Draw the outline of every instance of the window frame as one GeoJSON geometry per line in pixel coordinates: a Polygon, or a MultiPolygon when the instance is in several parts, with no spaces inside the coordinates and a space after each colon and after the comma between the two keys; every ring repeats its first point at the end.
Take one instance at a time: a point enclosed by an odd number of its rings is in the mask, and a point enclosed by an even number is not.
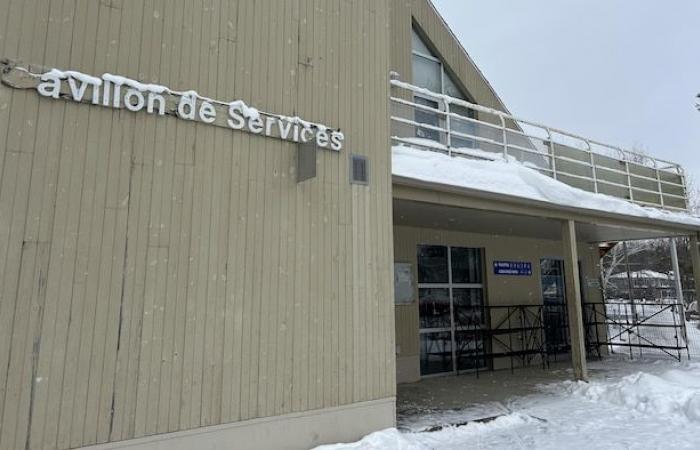
{"type": "MultiPolygon", "coordinates": [[[[487,330],[489,326],[486,307],[488,303],[486,281],[485,249],[481,247],[468,247],[456,245],[435,244],[421,243],[416,246],[416,255],[418,255],[420,247],[442,247],[446,249],[448,278],[447,283],[441,282],[435,283],[417,282],[418,295],[419,321],[418,338],[420,342],[423,334],[450,333],[451,339],[452,367],[450,371],[426,374],[421,373],[421,378],[449,375],[476,369],[460,370],[457,352],[457,346],[458,342],[456,336],[458,332],[465,332],[479,330],[487,330]],[[447,289],[450,306],[450,327],[422,328],[420,322],[420,289],[447,289]],[[454,289],[477,289],[481,291],[482,322],[475,328],[457,324],[455,318],[455,302],[454,289]],[[452,248],[478,249],[481,277],[482,283],[453,283],[452,248]]],[[[486,338],[482,335],[480,339],[482,346],[486,346],[486,338]]],[[[418,260],[416,266],[418,270],[418,260]]]]}
{"type": "MultiPolygon", "coordinates": [[[[438,64],[440,69],[440,92],[435,93],[439,95],[447,95],[445,89],[446,79],[450,78],[450,74],[445,69],[445,63],[438,57],[432,54],[427,54],[415,48],[412,39],[411,48],[411,62],[412,72],[415,66],[414,59],[416,56],[424,58],[438,64]]],[[[452,114],[452,111],[447,111],[443,102],[437,101],[436,98],[417,92],[413,94],[415,102],[415,98],[420,98],[427,101],[437,102],[438,106],[437,110],[445,114],[452,114]]],[[[450,79],[451,83],[459,90],[463,100],[472,103],[476,103],[466,91],[462,89],[455,80],[450,79]]],[[[412,32],[423,44],[426,49],[430,50],[427,41],[414,23],[412,26],[412,32]]],[[[430,139],[446,145],[448,142],[443,142],[442,133],[438,133],[438,139],[431,139],[430,137],[418,136],[418,131],[419,127],[416,128],[416,137],[430,139]]],[[[477,112],[469,108],[466,119],[477,120],[477,112]]],[[[445,121],[448,119],[435,112],[440,128],[445,128],[441,122],[445,121]]],[[[413,82],[415,83],[415,74],[412,73],[413,82]]]]}

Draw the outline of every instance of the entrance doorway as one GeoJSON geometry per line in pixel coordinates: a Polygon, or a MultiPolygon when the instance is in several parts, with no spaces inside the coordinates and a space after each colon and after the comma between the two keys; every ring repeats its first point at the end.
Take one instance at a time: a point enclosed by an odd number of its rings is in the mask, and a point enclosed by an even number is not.
{"type": "Polygon", "coordinates": [[[420,334],[420,367],[422,376],[452,373],[484,367],[486,363],[484,356],[484,331],[487,326],[484,310],[484,294],[483,249],[432,245],[419,245],[417,250],[420,334]]]}
{"type": "Polygon", "coordinates": [[[547,258],[540,261],[541,277],[541,283],[543,302],[543,323],[545,331],[545,338],[547,353],[551,355],[566,353],[570,350],[568,334],[568,321],[565,292],[566,290],[564,266],[564,261],[560,259],[547,258]]]}

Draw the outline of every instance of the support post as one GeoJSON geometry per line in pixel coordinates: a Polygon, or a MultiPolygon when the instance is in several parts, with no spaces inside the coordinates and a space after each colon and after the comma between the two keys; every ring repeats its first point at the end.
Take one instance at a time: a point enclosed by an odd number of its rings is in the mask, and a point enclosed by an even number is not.
{"type": "Polygon", "coordinates": [[[575,380],[588,381],[585,348],[585,337],[583,325],[583,318],[581,300],[581,292],[575,224],[574,220],[564,220],[562,224],[562,239],[564,254],[564,258],[566,289],[566,300],[568,315],[572,362],[575,380]]]}
{"type": "Polygon", "coordinates": [[[694,234],[691,238],[690,252],[692,261],[694,278],[695,292],[696,310],[700,315],[700,251],[698,234],[694,234]]]}
{"type": "Polygon", "coordinates": [[[669,242],[670,246],[672,267],[674,272],[674,280],[677,296],[677,303],[681,305],[684,309],[684,301],[681,276],[678,258],[676,239],[671,238],[669,242]]]}
{"type": "MultiPolygon", "coordinates": [[[[677,294],[677,302],[678,306],[673,306],[671,311],[678,314],[682,333],[683,343],[689,357],[689,353],[687,333],[685,311],[685,305],[682,286],[682,281],[678,258],[676,239],[670,238],[670,244],[671,256],[675,283],[677,294]]],[[[678,360],[681,361],[681,347],[679,342],[678,345],[678,360]]],[[[674,317],[674,326],[675,324],[675,315],[674,317]]]]}
{"type": "MultiPolygon", "coordinates": [[[[629,330],[627,333],[627,341],[629,345],[630,359],[633,357],[632,350],[632,337],[633,333],[637,335],[638,344],[642,344],[641,343],[638,323],[639,325],[639,318],[636,306],[635,291],[631,273],[631,266],[629,260],[629,255],[627,241],[622,241],[627,276],[628,294],[632,316],[632,325],[629,324],[629,319],[626,320],[627,326],[629,330]]],[[[639,347],[640,359],[642,356],[642,348],[641,345],[639,347]]],[[[625,317],[629,317],[626,312],[625,317]]]]}

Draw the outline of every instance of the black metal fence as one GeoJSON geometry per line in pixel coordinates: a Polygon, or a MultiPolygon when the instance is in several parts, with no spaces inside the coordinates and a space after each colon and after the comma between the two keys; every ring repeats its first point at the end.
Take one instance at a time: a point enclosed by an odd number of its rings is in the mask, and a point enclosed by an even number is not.
{"type": "Polygon", "coordinates": [[[591,344],[597,348],[598,353],[605,352],[612,354],[626,354],[633,359],[659,355],[671,357],[680,361],[684,357],[691,357],[692,334],[696,331],[690,328],[693,323],[686,323],[684,307],[678,303],[650,303],[630,301],[608,301],[603,304],[585,304],[587,328],[595,330],[591,344]]]}
{"type": "Polygon", "coordinates": [[[547,367],[551,361],[567,357],[570,347],[568,335],[568,322],[565,305],[520,305],[479,306],[486,321],[462,321],[463,326],[457,331],[456,348],[456,356],[460,362],[458,366],[474,372],[478,375],[480,371],[497,368],[507,368],[514,369],[535,364],[547,367]]]}
{"type": "MultiPolygon", "coordinates": [[[[550,363],[570,358],[569,324],[566,305],[561,304],[479,306],[479,320],[462,321],[463,326],[456,333],[456,353],[461,371],[478,372],[496,368],[508,368],[513,369],[535,365],[548,367],[550,363]]],[[[600,358],[609,354],[624,354],[634,358],[642,358],[648,356],[667,356],[677,360],[693,357],[692,334],[696,333],[700,339],[700,329],[693,328],[693,323],[684,321],[683,308],[678,304],[656,304],[627,302],[583,303],[583,313],[587,358],[600,358]]]]}

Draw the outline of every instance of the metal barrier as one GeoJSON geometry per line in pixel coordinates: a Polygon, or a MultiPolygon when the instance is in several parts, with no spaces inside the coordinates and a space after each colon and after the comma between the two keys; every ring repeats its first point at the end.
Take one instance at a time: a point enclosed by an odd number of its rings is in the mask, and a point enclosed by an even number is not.
{"type": "MultiPolygon", "coordinates": [[[[566,307],[562,304],[539,305],[511,304],[512,305],[472,306],[472,311],[465,320],[460,320],[459,336],[456,343],[457,349],[456,353],[461,362],[461,366],[468,367],[468,371],[475,372],[478,378],[480,372],[494,367],[496,361],[505,359],[510,362],[500,367],[514,369],[530,366],[536,364],[546,368],[550,363],[568,355],[570,348],[566,307]],[[480,320],[470,320],[469,317],[487,317],[486,321],[480,320]]],[[[586,329],[586,345],[589,355],[593,355],[597,348],[593,330],[588,323],[586,329]]]]}
{"type": "Polygon", "coordinates": [[[514,370],[517,361],[517,367],[529,366],[534,362],[541,363],[544,367],[547,362],[547,341],[545,333],[545,325],[543,319],[543,305],[503,305],[505,306],[487,306],[491,323],[490,327],[485,334],[490,338],[488,354],[483,355],[493,363],[494,359],[505,358],[510,358],[510,369],[514,370]]]}
{"type": "Polygon", "coordinates": [[[449,155],[480,159],[513,158],[528,166],[569,185],[592,192],[610,195],[644,205],[674,210],[687,210],[688,206],[685,174],[680,165],[599,142],[519,118],[503,112],[464,101],[396,80],[392,80],[391,108],[392,142],[432,151],[442,152],[449,155]]]}
{"type": "Polygon", "coordinates": [[[456,356],[460,362],[459,366],[465,368],[459,372],[474,372],[478,378],[480,371],[492,369],[495,361],[501,359],[510,359],[510,369],[528,366],[535,362],[540,363],[545,367],[548,361],[547,356],[545,332],[543,321],[543,305],[502,305],[496,306],[474,305],[470,307],[461,307],[462,314],[456,340],[456,356]]]}
{"type": "MultiPolygon", "coordinates": [[[[459,337],[456,341],[456,355],[464,369],[459,372],[474,372],[478,378],[480,372],[494,367],[497,360],[508,359],[510,363],[499,368],[516,369],[536,364],[546,368],[553,362],[569,359],[570,343],[567,309],[565,304],[544,304],[535,305],[513,304],[514,305],[476,306],[464,309],[465,316],[460,320],[459,337]]],[[[680,360],[685,356],[690,357],[688,333],[680,304],[654,304],[627,302],[609,302],[605,303],[583,303],[583,310],[586,354],[590,358],[600,358],[606,354],[629,353],[629,357],[637,357],[665,355],[680,360]]]]}
{"type": "Polygon", "coordinates": [[[587,328],[593,327],[596,331],[594,340],[591,344],[597,346],[599,352],[601,347],[606,347],[611,354],[618,353],[628,353],[631,358],[655,355],[666,355],[680,361],[684,354],[690,358],[689,342],[684,315],[683,305],[676,303],[643,303],[630,301],[620,302],[608,301],[604,303],[588,303],[584,304],[587,328]]]}

